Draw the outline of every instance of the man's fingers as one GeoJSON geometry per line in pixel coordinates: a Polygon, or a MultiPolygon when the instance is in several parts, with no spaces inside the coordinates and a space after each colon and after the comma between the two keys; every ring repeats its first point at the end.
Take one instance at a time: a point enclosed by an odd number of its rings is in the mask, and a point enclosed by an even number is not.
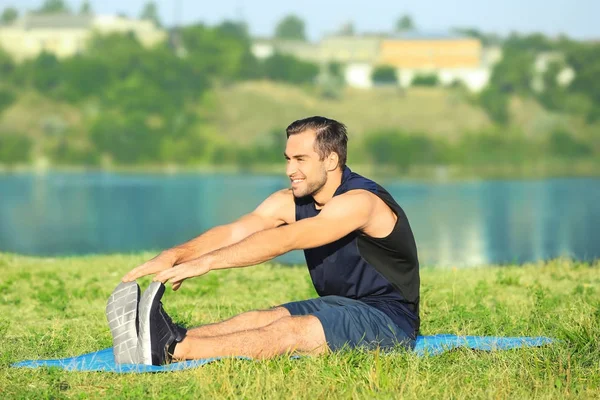
{"type": "Polygon", "coordinates": [[[170,279],[175,276],[176,276],[178,272],[178,268],[176,267],[171,269],[163,271],[155,276],[153,280],[154,281],[159,281],[165,283],[170,279]]]}

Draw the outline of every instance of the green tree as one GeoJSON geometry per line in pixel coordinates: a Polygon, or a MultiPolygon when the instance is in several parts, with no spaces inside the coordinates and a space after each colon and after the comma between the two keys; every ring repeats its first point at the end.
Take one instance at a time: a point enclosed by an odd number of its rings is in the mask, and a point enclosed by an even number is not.
{"type": "Polygon", "coordinates": [[[564,130],[559,129],[552,132],[548,140],[548,147],[551,154],[559,157],[572,158],[580,158],[590,156],[593,152],[591,147],[585,143],[576,139],[572,134],[564,130]]]}
{"type": "Polygon", "coordinates": [[[509,121],[510,118],[508,109],[509,95],[495,87],[490,85],[481,92],[479,96],[479,101],[482,107],[490,118],[493,121],[501,125],[506,125],[509,121]]]}
{"type": "Polygon", "coordinates": [[[156,2],[152,1],[148,1],[144,6],[140,14],[140,19],[149,20],[155,23],[155,25],[159,27],[162,26],[159,17],[158,8],[156,2]]]}
{"type": "Polygon", "coordinates": [[[503,47],[505,51],[510,50],[524,52],[530,52],[537,53],[545,51],[550,51],[556,49],[556,46],[551,39],[540,33],[536,33],[524,35],[513,33],[504,42],[503,47]]]}
{"type": "Polygon", "coordinates": [[[79,12],[82,16],[83,15],[93,14],[92,8],[90,3],[89,0],[84,0],[81,5],[79,12]]]}
{"type": "Polygon", "coordinates": [[[440,85],[439,84],[439,79],[437,75],[435,74],[420,74],[416,76],[412,80],[411,84],[415,86],[429,86],[431,87],[440,85]]]}
{"type": "Polygon", "coordinates": [[[460,35],[473,38],[479,39],[484,46],[501,45],[502,43],[502,38],[497,34],[491,33],[485,33],[476,28],[468,27],[457,27],[452,29],[452,31],[460,35]]]}
{"type": "Polygon", "coordinates": [[[110,64],[100,59],[83,55],[79,55],[64,60],[62,64],[62,69],[64,77],[62,86],[59,94],[62,99],[72,102],[78,102],[90,96],[101,96],[110,85],[111,81],[110,70],[110,64]]]}
{"type": "Polygon", "coordinates": [[[533,78],[533,71],[534,57],[533,53],[525,51],[510,49],[505,50],[502,61],[495,65],[492,71],[492,75],[490,79],[490,85],[499,91],[509,94],[530,94],[532,90],[530,86],[533,78]]]}
{"type": "Polygon", "coordinates": [[[14,102],[16,98],[15,94],[12,91],[5,89],[0,88],[0,116],[4,110],[14,103],[14,102]]]}
{"type": "Polygon", "coordinates": [[[433,164],[443,162],[442,152],[441,151],[442,147],[438,146],[423,134],[408,135],[402,132],[394,130],[384,130],[371,133],[366,135],[364,148],[373,162],[378,165],[385,165],[394,166],[402,170],[407,169],[410,165],[425,164],[433,164]]]}
{"type": "Polygon", "coordinates": [[[29,161],[32,144],[31,140],[25,136],[17,134],[0,134],[0,163],[8,165],[12,165],[29,161]]]}
{"type": "Polygon", "coordinates": [[[62,0],[45,0],[39,9],[36,10],[36,13],[40,14],[59,13],[70,13],[70,9],[66,2],[62,0]]]}
{"type": "Polygon", "coordinates": [[[556,111],[564,109],[565,107],[567,93],[565,89],[557,83],[557,78],[560,72],[564,67],[563,63],[555,62],[551,62],[542,76],[542,91],[537,96],[538,99],[545,108],[549,110],[556,111]]]}
{"type": "Polygon", "coordinates": [[[5,8],[0,16],[0,24],[9,24],[16,20],[18,17],[18,11],[16,8],[12,7],[9,7],[5,8]]]}
{"type": "Polygon", "coordinates": [[[395,26],[395,30],[398,32],[402,32],[411,31],[415,29],[415,25],[411,16],[409,15],[404,15],[397,19],[395,26]]]}
{"type": "Polygon", "coordinates": [[[160,141],[160,132],[148,126],[146,116],[141,112],[124,115],[113,114],[100,117],[91,127],[91,140],[97,150],[102,153],[110,155],[114,161],[121,164],[150,163],[156,163],[159,157],[160,141]]]}
{"type": "Polygon", "coordinates": [[[288,15],[279,22],[276,27],[275,32],[275,37],[281,39],[306,40],[305,31],[305,25],[304,21],[297,16],[293,15],[288,15]]]}
{"type": "Polygon", "coordinates": [[[265,78],[276,81],[282,81],[296,84],[313,83],[318,74],[319,70],[317,65],[299,60],[291,56],[276,53],[265,60],[263,66],[265,78]]]}
{"type": "Polygon", "coordinates": [[[594,122],[600,119],[600,81],[597,76],[600,76],[600,44],[596,43],[571,43],[565,50],[567,62],[575,71],[575,78],[567,90],[571,93],[585,96],[591,101],[592,105],[587,113],[587,118],[589,122],[594,122]]]}
{"type": "Polygon", "coordinates": [[[15,81],[19,84],[24,84],[29,86],[48,96],[54,96],[62,82],[64,77],[60,62],[54,54],[42,52],[37,57],[22,64],[15,71],[15,81]]]}
{"type": "Polygon", "coordinates": [[[10,80],[10,76],[14,70],[15,65],[12,59],[8,53],[6,53],[0,46],[0,81],[6,81],[10,80]]]}
{"type": "Polygon", "coordinates": [[[381,65],[383,66],[377,66],[373,71],[371,76],[372,80],[375,84],[397,84],[398,82],[395,68],[391,66],[381,65]]]}
{"type": "Polygon", "coordinates": [[[197,25],[187,26],[181,29],[181,37],[183,45],[187,52],[187,62],[191,64],[197,73],[204,76],[203,82],[207,79],[217,78],[228,81],[239,79],[250,72],[249,68],[256,66],[255,61],[250,53],[250,40],[242,37],[239,29],[233,29],[229,26],[207,27],[198,23],[197,25]]]}

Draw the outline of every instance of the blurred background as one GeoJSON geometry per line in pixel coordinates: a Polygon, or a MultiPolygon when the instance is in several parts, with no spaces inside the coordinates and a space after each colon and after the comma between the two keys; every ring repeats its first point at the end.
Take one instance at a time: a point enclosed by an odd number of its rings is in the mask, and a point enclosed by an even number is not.
{"type": "MultiPolygon", "coordinates": [[[[295,4],[275,1],[222,0],[217,3],[187,1],[1,0],[0,5],[0,251],[45,256],[161,250],[194,237],[214,225],[226,223],[252,210],[272,192],[288,186],[283,155],[286,125],[297,119],[318,114],[344,122],[349,128],[349,167],[385,186],[406,211],[415,234],[422,264],[456,266],[519,263],[564,257],[590,261],[600,257],[600,26],[593,16],[600,15],[599,1],[506,1],[489,4],[473,0],[431,1],[398,5],[397,1],[307,1],[295,4]]],[[[280,258],[285,263],[303,263],[301,252],[280,258]]]]}

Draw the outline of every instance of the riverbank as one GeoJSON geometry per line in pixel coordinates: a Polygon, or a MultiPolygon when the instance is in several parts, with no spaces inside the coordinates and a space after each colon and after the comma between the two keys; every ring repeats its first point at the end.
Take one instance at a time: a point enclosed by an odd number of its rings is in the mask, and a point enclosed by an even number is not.
{"type": "MultiPolygon", "coordinates": [[[[0,336],[0,392],[9,398],[83,397],[98,398],[145,397],[178,398],[553,398],[598,398],[600,394],[600,290],[600,261],[593,265],[562,260],[519,266],[458,269],[425,267],[421,272],[421,301],[422,335],[441,333],[510,336],[549,336],[562,341],[547,347],[488,353],[460,350],[429,358],[421,358],[405,353],[383,354],[358,351],[297,360],[284,357],[268,361],[226,360],[183,372],[163,374],[125,375],[68,372],[53,369],[27,370],[8,368],[11,363],[24,359],[65,357],[109,347],[111,342],[104,315],[105,300],[126,271],[154,255],[145,254],[56,258],[37,258],[0,253],[0,336]]],[[[285,302],[316,296],[305,267],[280,268],[272,263],[254,267],[212,272],[202,277],[186,281],[178,293],[167,290],[163,303],[174,320],[192,326],[216,321],[250,309],[260,309],[285,302]]],[[[151,281],[146,277],[139,281],[143,289],[151,281]]]]}
{"type": "MultiPolygon", "coordinates": [[[[491,179],[513,179],[518,180],[581,177],[600,177],[600,160],[555,160],[551,162],[544,162],[528,165],[516,165],[512,164],[481,166],[456,165],[422,166],[415,166],[402,170],[392,167],[378,166],[370,164],[349,164],[352,170],[375,179],[385,179],[432,182],[444,182],[491,179]]],[[[181,173],[218,174],[236,174],[247,173],[285,176],[285,164],[249,165],[245,166],[235,165],[211,165],[207,164],[193,165],[149,165],[129,166],[109,165],[93,167],[61,165],[51,165],[45,162],[33,164],[23,164],[12,166],[0,165],[0,173],[31,173],[42,174],[50,171],[69,172],[103,172],[149,174],[163,174],[168,175],[181,173]]]]}

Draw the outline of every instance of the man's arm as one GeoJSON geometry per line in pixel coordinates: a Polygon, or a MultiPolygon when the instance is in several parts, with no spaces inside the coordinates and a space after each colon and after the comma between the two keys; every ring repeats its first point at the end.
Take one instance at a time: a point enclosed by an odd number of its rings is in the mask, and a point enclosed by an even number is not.
{"type": "Polygon", "coordinates": [[[275,228],[288,222],[291,208],[293,205],[291,195],[288,190],[282,190],[271,195],[252,212],[243,216],[232,223],[215,227],[194,239],[168,250],[176,259],[176,265],[199,257],[213,251],[230,245],[236,243],[257,232],[267,229],[275,228]]]}
{"type": "Polygon", "coordinates": [[[157,256],[129,272],[122,280],[126,282],[134,280],[141,277],[168,269],[176,265],[195,259],[213,251],[240,241],[256,232],[273,228],[292,221],[294,211],[293,198],[289,190],[283,190],[274,193],[270,196],[252,212],[243,216],[232,223],[215,227],[189,241],[162,252],[157,256]]]}
{"type": "Polygon", "coordinates": [[[201,275],[211,270],[250,266],[262,263],[292,250],[314,248],[337,240],[356,230],[361,230],[369,221],[374,210],[375,202],[374,197],[363,191],[358,190],[332,198],[316,217],[301,220],[292,224],[273,228],[254,233],[238,243],[213,251],[198,259],[182,264],[171,270],[165,271],[154,278],[163,282],[170,280],[178,287],[185,278],[201,275]]]}

